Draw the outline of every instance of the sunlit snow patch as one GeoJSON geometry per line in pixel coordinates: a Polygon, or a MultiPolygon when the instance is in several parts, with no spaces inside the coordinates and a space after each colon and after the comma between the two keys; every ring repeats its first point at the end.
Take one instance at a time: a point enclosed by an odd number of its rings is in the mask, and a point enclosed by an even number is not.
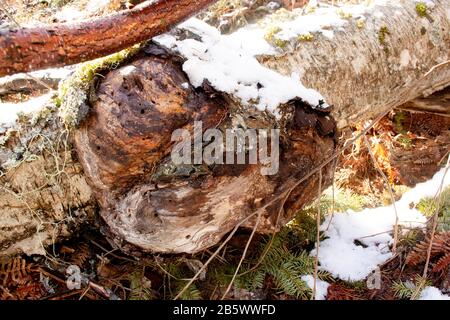
{"type": "Polygon", "coordinates": [[[253,104],[262,111],[266,110],[278,116],[277,106],[297,97],[313,106],[325,106],[324,99],[318,92],[312,89],[305,88],[301,83],[298,75],[286,76],[280,74],[261,65],[255,57],[260,54],[275,54],[274,48],[264,40],[264,31],[254,26],[249,26],[229,35],[221,35],[217,29],[197,19],[190,19],[179,27],[188,30],[198,35],[202,41],[192,39],[178,40],[172,35],[163,35],[154,39],[162,45],[177,51],[187,59],[183,65],[183,69],[187,74],[192,85],[200,87],[206,79],[217,90],[231,94],[241,100],[244,105],[253,104]]]}
{"type": "MultiPolygon", "coordinates": [[[[325,299],[327,295],[327,291],[330,284],[328,282],[318,279],[316,279],[316,295],[315,300],[325,300],[325,299]]],[[[307,284],[310,289],[313,289],[314,285],[314,277],[311,275],[305,275],[300,278],[307,284]]]]}
{"type": "Polygon", "coordinates": [[[442,293],[438,288],[430,286],[428,286],[422,290],[419,300],[450,300],[450,296],[442,293]]]}
{"type": "MultiPolygon", "coordinates": [[[[363,280],[374,270],[392,256],[389,247],[393,240],[392,233],[396,218],[393,205],[384,207],[370,208],[357,212],[336,213],[330,222],[330,215],[320,228],[328,239],[320,242],[319,255],[320,268],[329,272],[342,280],[353,281],[363,280]]],[[[442,169],[430,180],[417,186],[404,194],[401,199],[395,203],[399,220],[399,225],[411,228],[424,226],[426,219],[415,207],[418,201],[426,197],[434,197],[440,189],[443,180],[443,187],[450,185],[450,173],[446,173],[444,182],[443,179],[446,169],[442,169]]]]}
{"type": "MultiPolygon", "coordinates": [[[[306,88],[301,82],[300,76],[294,73],[289,76],[283,75],[261,65],[255,56],[266,54],[275,55],[279,52],[265,40],[266,28],[255,24],[248,25],[229,35],[222,35],[217,29],[198,19],[192,18],[179,26],[178,29],[189,31],[198,37],[185,39],[178,39],[172,34],[166,34],[153,38],[158,43],[181,54],[186,60],[183,67],[193,86],[200,87],[206,79],[217,90],[228,93],[239,99],[245,105],[252,105],[262,111],[266,110],[279,117],[278,106],[295,98],[300,98],[313,107],[327,107],[322,94],[310,88],[306,88]]],[[[295,18],[284,21],[276,21],[276,25],[280,30],[277,34],[278,38],[288,40],[309,32],[320,33],[329,38],[333,37],[334,31],[348,23],[335,7],[326,6],[315,9],[312,13],[304,15],[298,9],[294,14],[295,18]]],[[[361,5],[345,6],[348,11],[356,16],[375,10],[376,6],[385,4],[386,0],[376,0],[369,6],[361,5]]]]}

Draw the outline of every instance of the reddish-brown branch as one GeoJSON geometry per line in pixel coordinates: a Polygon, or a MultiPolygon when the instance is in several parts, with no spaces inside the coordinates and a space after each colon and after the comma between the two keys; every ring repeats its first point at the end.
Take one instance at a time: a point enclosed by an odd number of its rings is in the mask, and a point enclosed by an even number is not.
{"type": "Polygon", "coordinates": [[[0,76],[52,67],[57,67],[81,62],[104,56],[118,51],[137,43],[165,32],[175,25],[185,20],[214,2],[216,0],[160,0],[156,1],[148,1],[130,10],[123,11],[104,17],[76,23],[50,25],[42,27],[15,29],[0,32],[0,76]]]}

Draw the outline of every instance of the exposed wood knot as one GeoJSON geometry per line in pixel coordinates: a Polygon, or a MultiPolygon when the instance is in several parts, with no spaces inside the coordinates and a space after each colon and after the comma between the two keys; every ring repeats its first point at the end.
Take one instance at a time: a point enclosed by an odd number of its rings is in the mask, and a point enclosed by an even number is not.
{"type": "MultiPolygon", "coordinates": [[[[232,102],[205,82],[202,88],[187,87],[188,79],[182,71],[180,63],[156,47],[150,46],[145,53],[149,56],[140,56],[128,65],[111,71],[100,84],[97,91],[98,100],[93,104],[91,114],[74,136],[80,160],[101,207],[101,215],[108,226],[110,235],[121,248],[128,251],[138,250],[164,252],[197,252],[215,244],[242,219],[274,199],[273,204],[264,209],[259,232],[269,232],[289,221],[298,209],[316,196],[317,181],[312,178],[294,190],[286,201],[282,216],[277,220],[277,214],[283,199],[279,197],[288,184],[310,171],[325,158],[334,152],[335,123],[326,112],[311,111],[309,107],[299,106],[293,118],[287,139],[281,141],[278,173],[271,176],[261,175],[261,168],[266,165],[260,162],[256,164],[197,164],[175,165],[170,158],[174,144],[171,140],[172,133],[177,129],[184,129],[193,134],[195,121],[202,121],[203,132],[210,128],[217,128],[222,131],[231,128],[273,129],[280,125],[261,111],[250,111],[232,102]]],[[[325,186],[331,179],[326,167],[323,173],[325,186]]],[[[255,221],[254,217],[245,222],[244,227],[253,227],[255,221]]],[[[226,154],[230,150],[223,150],[224,159],[226,154]]]]}

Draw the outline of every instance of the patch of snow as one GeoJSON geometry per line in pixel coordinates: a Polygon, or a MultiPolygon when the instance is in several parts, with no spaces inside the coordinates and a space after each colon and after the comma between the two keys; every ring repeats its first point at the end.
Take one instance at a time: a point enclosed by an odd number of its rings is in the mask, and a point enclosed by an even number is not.
{"type": "Polygon", "coordinates": [[[384,14],[382,12],[378,11],[377,11],[375,12],[374,13],[374,17],[375,17],[380,19],[384,17],[384,14]]]}
{"type": "Polygon", "coordinates": [[[48,101],[51,97],[53,93],[48,93],[41,96],[34,98],[32,98],[25,102],[17,103],[0,103],[0,129],[11,126],[18,118],[18,114],[22,112],[27,114],[28,113],[34,112],[41,109],[48,101]]]}
{"type": "Polygon", "coordinates": [[[55,14],[55,16],[59,21],[66,22],[70,22],[83,19],[86,15],[87,14],[83,11],[74,6],[65,6],[59,11],[55,14]]]}
{"type": "Polygon", "coordinates": [[[352,59],[351,63],[356,74],[359,75],[367,64],[367,60],[366,60],[365,56],[361,55],[357,55],[356,57],[352,59]]]}
{"type": "Polygon", "coordinates": [[[63,79],[69,76],[75,70],[75,66],[67,66],[69,67],[59,68],[52,68],[46,69],[30,72],[28,74],[34,77],[39,78],[51,77],[54,78],[59,78],[63,79]]]}
{"type": "MultiPolygon", "coordinates": [[[[313,107],[328,107],[320,93],[310,88],[303,86],[298,75],[282,75],[261,65],[256,58],[259,55],[275,55],[279,53],[276,48],[271,45],[264,39],[267,30],[256,24],[251,24],[228,35],[223,35],[215,28],[196,18],[192,18],[178,26],[178,29],[189,31],[201,39],[180,39],[172,34],[163,34],[152,39],[167,48],[175,51],[182,55],[186,60],[183,65],[183,69],[187,74],[192,85],[199,88],[206,79],[217,90],[228,93],[239,99],[243,105],[253,106],[262,111],[269,111],[277,117],[280,116],[278,106],[294,98],[300,98],[313,107]]],[[[303,34],[320,33],[327,37],[333,37],[334,31],[342,28],[348,21],[340,16],[338,8],[330,6],[316,7],[313,12],[304,15],[300,9],[294,10],[294,18],[284,21],[276,21],[276,26],[281,30],[275,33],[277,38],[282,41],[296,38],[303,34]]],[[[360,16],[389,2],[385,0],[377,0],[368,5],[346,5],[345,10],[353,16],[360,16]]]]}
{"type": "MultiPolygon", "coordinates": [[[[328,282],[318,279],[316,281],[316,295],[315,300],[325,300],[325,299],[327,295],[327,291],[330,284],[328,282]]],[[[300,278],[308,285],[309,289],[313,289],[314,285],[314,277],[311,275],[305,275],[300,278]]]]}
{"type": "Polygon", "coordinates": [[[418,1],[414,1],[417,3],[423,3],[428,7],[426,8],[433,9],[435,6],[435,2],[432,0],[422,0],[418,1]]]}
{"type": "Polygon", "coordinates": [[[76,5],[70,5],[62,7],[55,15],[58,20],[64,22],[72,22],[82,20],[92,15],[93,15],[101,9],[108,6],[110,0],[92,0],[85,4],[84,8],[77,7],[76,5]]]}
{"type": "Polygon", "coordinates": [[[282,30],[277,35],[278,38],[284,40],[289,40],[303,34],[318,32],[323,34],[329,38],[333,38],[333,32],[326,29],[331,28],[343,27],[347,22],[345,19],[342,19],[336,10],[326,7],[324,8],[317,8],[313,14],[303,15],[298,16],[296,19],[278,24],[282,30]]]}
{"type": "MultiPolygon", "coordinates": [[[[331,216],[327,217],[321,228],[327,238],[320,243],[319,256],[320,268],[329,272],[334,276],[347,281],[356,281],[365,279],[370,273],[392,256],[389,247],[393,240],[391,233],[395,224],[396,217],[393,205],[383,207],[369,208],[359,212],[349,211],[345,213],[336,213],[330,223],[331,216]]],[[[395,203],[399,220],[399,225],[409,228],[420,227],[425,224],[426,218],[415,207],[418,201],[426,197],[435,197],[439,191],[440,185],[443,180],[443,188],[450,184],[450,174],[443,175],[447,172],[443,169],[434,175],[432,179],[426,182],[418,184],[412,189],[406,192],[399,201],[395,203]]]]}
{"type": "Polygon", "coordinates": [[[430,286],[428,286],[422,290],[419,300],[450,300],[450,296],[442,293],[438,288],[430,286]]]}
{"type": "Polygon", "coordinates": [[[124,76],[127,76],[131,74],[136,70],[138,69],[136,67],[132,65],[127,65],[129,66],[126,66],[120,69],[120,74],[124,76]]]}
{"type": "Polygon", "coordinates": [[[187,59],[183,65],[183,69],[187,74],[192,85],[198,87],[202,85],[204,80],[208,80],[214,88],[220,91],[229,93],[240,99],[244,105],[248,105],[253,101],[258,109],[270,111],[275,115],[279,115],[277,108],[280,104],[285,103],[291,99],[298,97],[313,106],[320,106],[323,102],[323,97],[315,90],[306,88],[302,85],[298,77],[294,75],[290,77],[282,75],[261,65],[255,55],[275,53],[274,48],[264,40],[264,31],[254,26],[241,29],[229,35],[221,35],[217,29],[200,20],[193,18],[182,24],[179,28],[188,30],[201,37],[201,42],[193,39],[177,40],[173,35],[162,35],[153,39],[168,48],[176,50],[187,59]]]}
{"type": "Polygon", "coordinates": [[[95,12],[103,8],[108,6],[111,1],[112,0],[90,0],[86,6],[85,10],[91,13],[95,12]]]}

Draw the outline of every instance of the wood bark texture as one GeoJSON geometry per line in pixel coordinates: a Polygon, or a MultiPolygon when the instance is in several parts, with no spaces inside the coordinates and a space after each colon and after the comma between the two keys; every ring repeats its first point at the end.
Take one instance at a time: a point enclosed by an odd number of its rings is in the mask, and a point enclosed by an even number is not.
{"type": "Polygon", "coordinates": [[[211,0],[160,0],[156,1],[148,1],[131,9],[116,13],[105,17],[84,21],[78,23],[56,24],[40,27],[6,30],[0,31],[0,76],[42,69],[50,67],[57,67],[81,62],[108,55],[167,31],[175,25],[190,17],[215,1],[211,0]]]}

